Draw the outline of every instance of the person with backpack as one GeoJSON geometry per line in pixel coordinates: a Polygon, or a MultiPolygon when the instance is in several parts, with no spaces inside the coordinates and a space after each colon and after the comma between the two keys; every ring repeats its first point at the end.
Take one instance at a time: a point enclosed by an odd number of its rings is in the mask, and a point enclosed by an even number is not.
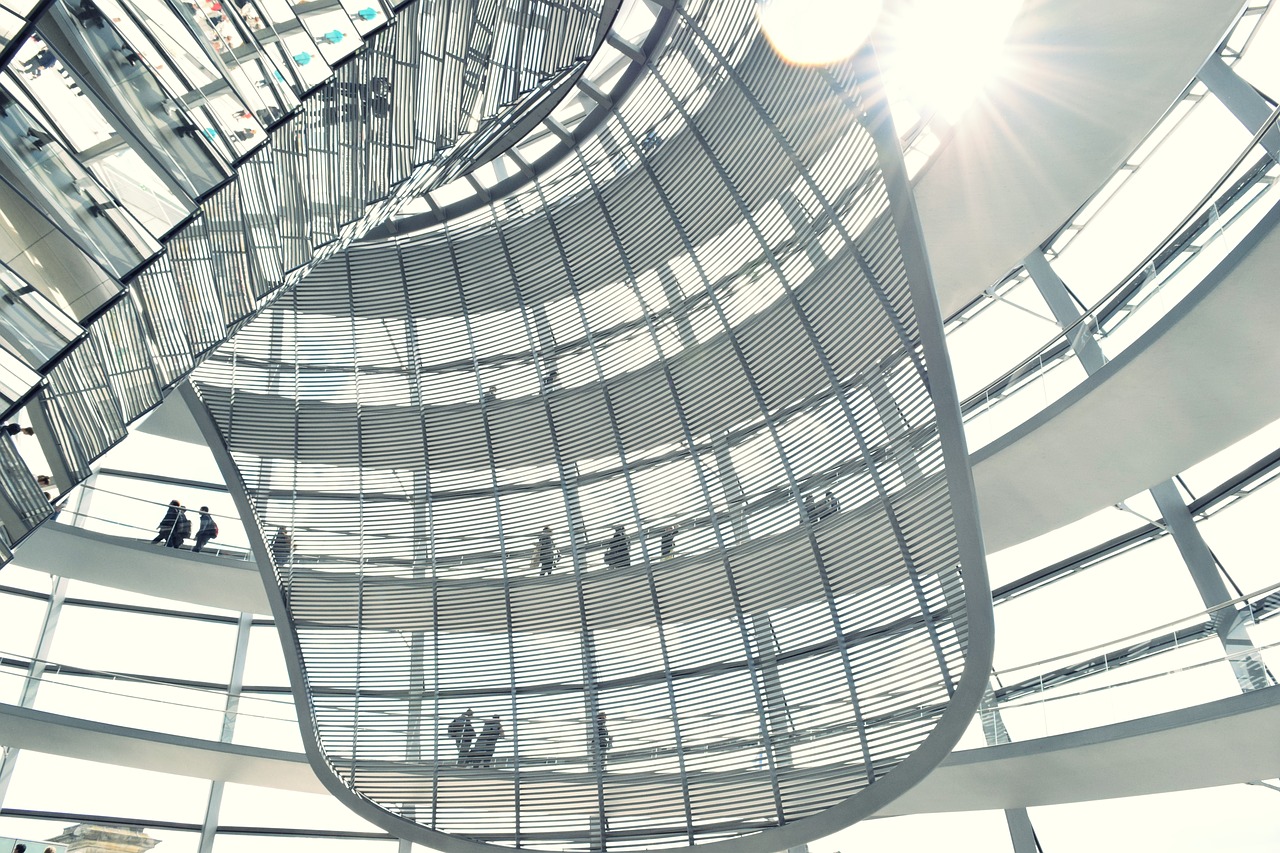
{"type": "Polygon", "coordinates": [[[217,537],[219,532],[218,525],[211,516],[207,506],[201,506],[199,512],[199,525],[196,532],[195,544],[191,549],[193,553],[199,553],[208,541],[217,537]]]}
{"type": "Polygon", "coordinates": [[[498,715],[494,715],[485,722],[480,733],[468,754],[468,763],[474,767],[493,767],[493,757],[498,740],[504,737],[504,732],[498,715]]]}
{"type": "Polygon", "coordinates": [[[168,540],[165,546],[177,549],[182,547],[185,540],[191,536],[191,523],[185,512],[185,508],[179,505],[176,509],[176,517],[173,524],[172,531],[168,540]]]}
{"type": "Polygon", "coordinates": [[[449,725],[447,731],[449,737],[454,740],[457,746],[460,766],[466,766],[472,743],[475,737],[475,731],[471,722],[474,712],[469,707],[465,712],[454,719],[449,725]]]}

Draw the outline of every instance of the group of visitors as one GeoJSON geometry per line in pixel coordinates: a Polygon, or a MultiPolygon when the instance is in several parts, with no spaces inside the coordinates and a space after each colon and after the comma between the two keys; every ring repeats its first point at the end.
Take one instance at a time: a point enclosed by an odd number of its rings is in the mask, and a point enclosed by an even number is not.
{"type": "Polygon", "coordinates": [[[499,716],[495,714],[485,721],[477,737],[473,723],[474,711],[469,708],[450,723],[447,730],[448,736],[455,741],[459,753],[458,764],[463,767],[491,767],[498,740],[503,739],[505,735],[499,716]]]}
{"type": "MultiPolygon", "coordinates": [[[[555,543],[551,526],[544,526],[539,534],[532,558],[531,567],[539,570],[539,576],[550,575],[559,561],[560,555],[555,543]]],[[[630,539],[623,524],[616,524],[613,528],[613,532],[607,544],[603,559],[606,567],[616,569],[626,568],[630,566],[630,539]]],[[[663,561],[669,559],[674,555],[675,541],[679,529],[674,525],[669,525],[662,530],[660,538],[660,556],[663,561]]]]}
{"type": "MultiPolygon", "coordinates": [[[[469,708],[448,724],[447,734],[456,744],[458,751],[458,765],[462,767],[491,767],[497,742],[505,736],[499,715],[493,715],[483,725],[477,737],[473,723],[474,711],[469,708]]],[[[612,748],[613,739],[608,730],[606,712],[599,711],[596,718],[591,743],[591,753],[602,763],[606,760],[608,751],[612,748]]]]}
{"type": "MultiPolygon", "coordinates": [[[[158,533],[150,544],[162,544],[171,548],[181,548],[187,538],[192,538],[192,524],[186,513],[186,508],[177,500],[171,500],[158,528],[158,533]]],[[[198,525],[194,534],[195,543],[191,548],[191,552],[200,552],[209,540],[216,538],[219,532],[218,525],[210,514],[208,506],[201,506],[199,510],[198,525]]]]}
{"type": "Polygon", "coordinates": [[[838,499],[830,489],[824,492],[822,501],[816,501],[812,495],[804,495],[804,507],[809,520],[815,523],[837,513],[840,509],[840,504],[838,499]]]}

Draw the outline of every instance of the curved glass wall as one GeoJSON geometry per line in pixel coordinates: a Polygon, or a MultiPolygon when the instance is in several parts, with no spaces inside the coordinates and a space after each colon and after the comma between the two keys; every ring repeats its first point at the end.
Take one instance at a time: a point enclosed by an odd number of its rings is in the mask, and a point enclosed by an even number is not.
{"type": "MultiPolygon", "coordinates": [[[[1236,690],[1220,647],[1206,637],[1184,644],[1186,633],[1128,666],[1131,647],[1202,625],[1206,618],[1179,558],[1151,519],[1159,516],[1151,503],[1135,498],[1050,534],[992,555],[1002,639],[997,664],[1002,680],[996,687],[1015,738],[1031,737],[1219,698],[1236,690]],[[1041,680],[1059,684],[1056,692],[1026,693],[1023,686],[1041,680]],[[1056,632],[1041,631],[1044,616],[1065,612],[1056,632]],[[1084,662],[1072,681],[1052,682],[1058,672],[1084,662]],[[1112,539],[1117,557],[1101,560],[1095,552],[1112,539]]],[[[208,802],[208,784],[191,785],[171,777],[26,753],[18,768],[0,832],[46,838],[83,816],[114,816],[123,822],[153,824],[169,850],[197,849],[208,802]],[[80,788],[61,783],[62,778],[82,778],[80,788]]],[[[1276,507],[1267,464],[1278,443],[1273,427],[1182,473],[1199,527],[1234,584],[1249,597],[1259,623],[1250,630],[1263,657],[1274,657],[1266,607],[1275,578],[1264,533],[1276,507]],[[1196,509],[1200,500],[1230,483],[1217,507],[1196,509]],[[1256,467],[1257,478],[1235,476],[1256,467]]],[[[283,848],[300,844],[389,848],[393,842],[366,825],[340,818],[328,798],[229,786],[219,830],[208,830],[219,850],[238,844],[283,848]],[[364,837],[299,841],[268,831],[272,828],[319,836],[328,831],[351,831],[364,837]]],[[[1003,822],[996,814],[871,821],[814,846],[823,851],[891,841],[899,850],[932,849],[943,832],[961,849],[1011,849],[1003,822]]],[[[1191,792],[1154,798],[1162,827],[1174,827],[1164,843],[1171,851],[1215,845],[1225,827],[1214,815],[1266,812],[1274,793],[1260,787],[1237,786],[1217,792],[1191,792]],[[1196,822],[1213,827],[1208,841],[1196,822]]],[[[1075,834],[1084,826],[1092,839],[1101,825],[1114,834],[1137,820],[1145,800],[1031,809],[1041,840],[1075,848],[1089,842],[1075,834]]],[[[1020,338],[1028,342],[973,371],[975,389],[1003,371],[1044,337],[1033,328],[1050,329],[1047,308],[1016,296],[1002,301],[995,290],[991,303],[1003,318],[973,336],[989,344],[1020,338]],[[1037,310],[1036,318],[1011,302],[1037,310]]],[[[36,596],[6,591],[6,606],[13,615],[10,649],[16,663],[32,655],[43,618],[48,579],[6,569],[6,585],[34,590],[36,596]]],[[[273,625],[252,626],[247,683],[275,702],[287,685],[273,625]]],[[[1248,140],[1231,117],[1217,109],[1226,145],[1206,184],[1183,190],[1186,202],[1162,202],[1173,220],[1204,194],[1248,140]]],[[[1268,93],[1275,74],[1261,58],[1272,39],[1266,17],[1237,67],[1253,83],[1268,93]]],[[[69,590],[89,607],[106,603],[118,613],[133,612],[129,595],[72,581],[69,590]]],[[[1102,219],[1092,220],[1093,205],[1080,216],[1124,246],[1133,245],[1136,258],[1148,249],[1102,219]]],[[[1270,850],[1277,844],[1265,825],[1232,843],[1240,849],[1270,850]]],[[[174,665],[144,660],[107,669],[173,677],[174,665]]],[[[89,657],[70,644],[59,649],[56,664],[88,667],[89,657]]],[[[114,520],[123,523],[155,523],[155,510],[127,508],[114,520]]],[[[74,714],[86,713],[65,690],[46,707],[74,714]]],[[[1070,285],[1095,280],[1091,265],[1081,260],[1081,274],[1060,270],[1070,285]]],[[[1120,259],[1097,278],[1114,279],[1136,263],[1120,259]]],[[[30,459],[30,442],[19,438],[14,445],[34,471],[47,470],[30,459]]],[[[1198,104],[1211,110],[1214,99],[1196,90],[1180,112],[1198,104]]],[[[1112,221],[1142,224],[1140,201],[1134,212],[1118,212],[1112,221]]],[[[152,601],[147,605],[175,611],[204,611],[186,604],[152,601]]],[[[956,358],[963,372],[968,359],[954,335],[956,358]]],[[[1179,175],[1183,158],[1169,157],[1168,174],[1179,175]]],[[[1271,177],[1264,167],[1258,192],[1269,191],[1271,177]]],[[[975,727],[965,744],[976,747],[983,742],[975,727]]],[[[165,631],[173,647],[183,647],[183,636],[165,631]]],[[[227,642],[217,641],[217,654],[234,655],[227,642]]],[[[434,732],[445,750],[453,746],[444,733],[434,732]]],[[[1152,186],[1173,180],[1153,172],[1152,186]]],[[[226,679],[201,671],[213,686],[226,679]]],[[[1130,162],[1145,163],[1146,145],[1130,162]]],[[[196,723],[190,732],[205,734],[210,728],[196,723]]],[[[161,487],[155,498],[161,502],[171,494],[161,487]]],[[[1184,150],[1195,158],[1196,145],[1188,141],[1184,150]]],[[[237,615],[222,613],[224,627],[237,615]]],[[[131,630],[123,620],[114,630],[131,630]]]]}
{"type": "MultiPolygon", "coordinates": [[[[882,783],[913,750],[940,740],[980,625],[964,603],[983,575],[962,550],[968,499],[948,491],[941,453],[950,428],[928,393],[945,388],[946,367],[929,354],[906,272],[919,248],[899,248],[896,216],[869,131],[884,107],[866,102],[852,65],[817,71],[784,66],[761,37],[750,38],[735,63],[701,13],[678,8],[666,50],[594,139],[526,190],[429,232],[360,247],[317,270],[209,359],[196,384],[234,458],[264,536],[304,682],[299,690],[330,774],[389,813],[450,837],[520,847],[689,845],[794,824],[832,809],[857,818],[857,790],[882,783]],[[462,749],[422,735],[456,725],[462,749]]],[[[753,7],[716,4],[715,28],[750,31],[753,7]]],[[[448,848],[450,838],[403,832],[448,848]]]]}

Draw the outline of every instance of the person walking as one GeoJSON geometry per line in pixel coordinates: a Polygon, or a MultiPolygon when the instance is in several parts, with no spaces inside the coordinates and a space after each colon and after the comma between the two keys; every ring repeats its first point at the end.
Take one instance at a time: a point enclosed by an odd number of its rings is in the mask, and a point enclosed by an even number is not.
{"type": "Polygon", "coordinates": [[[293,545],[292,539],[287,527],[279,526],[271,539],[270,546],[273,558],[277,568],[284,567],[290,563],[293,545]]]}
{"type": "Polygon", "coordinates": [[[617,523],[614,527],[614,532],[604,556],[604,560],[607,567],[617,569],[630,567],[629,539],[625,532],[625,526],[617,523]]]}
{"type": "Polygon", "coordinates": [[[475,731],[471,722],[474,712],[469,708],[451,722],[447,729],[448,736],[455,741],[459,756],[458,762],[460,766],[466,766],[472,743],[475,737],[475,731]]]}
{"type": "Polygon", "coordinates": [[[543,528],[538,537],[535,553],[535,563],[540,566],[540,576],[545,576],[551,574],[555,565],[555,546],[550,526],[548,525],[543,528]]]}
{"type": "Polygon", "coordinates": [[[172,548],[180,549],[187,538],[190,538],[191,530],[191,522],[185,512],[185,508],[180,505],[176,508],[176,517],[173,523],[171,534],[165,546],[172,548]]]}
{"type": "Polygon", "coordinates": [[[608,752],[613,744],[613,740],[608,730],[606,712],[599,711],[596,718],[592,742],[593,753],[597,756],[601,765],[606,761],[608,752]]]}
{"type": "Polygon", "coordinates": [[[158,532],[156,537],[152,540],[150,544],[158,544],[163,542],[167,545],[172,536],[175,523],[176,523],[181,506],[179,500],[172,500],[170,503],[162,520],[158,526],[158,532]]]}
{"type": "Polygon", "coordinates": [[[504,732],[498,715],[494,715],[485,722],[479,735],[469,753],[469,762],[471,766],[482,767],[492,767],[493,757],[498,740],[504,737],[504,732]]]}
{"type": "Polygon", "coordinates": [[[677,527],[674,525],[670,525],[663,530],[660,541],[660,556],[663,561],[671,559],[674,553],[674,544],[677,533],[677,527]]]}
{"type": "Polygon", "coordinates": [[[199,524],[196,531],[195,544],[191,549],[193,553],[199,553],[210,539],[216,538],[219,532],[218,524],[211,517],[208,506],[201,506],[199,510],[199,524]]]}

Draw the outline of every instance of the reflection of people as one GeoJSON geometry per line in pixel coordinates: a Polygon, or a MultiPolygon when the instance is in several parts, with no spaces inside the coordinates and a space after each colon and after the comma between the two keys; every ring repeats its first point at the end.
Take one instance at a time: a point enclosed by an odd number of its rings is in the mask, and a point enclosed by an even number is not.
{"type": "Polygon", "coordinates": [[[291,561],[292,539],[286,527],[279,526],[272,538],[270,544],[273,558],[277,567],[285,566],[291,561]]]}
{"type": "Polygon", "coordinates": [[[468,756],[469,763],[474,766],[485,767],[491,766],[497,741],[505,736],[498,715],[494,715],[486,721],[468,756]]]}
{"type": "Polygon", "coordinates": [[[22,62],[23,66],[23,70],[33,78],[38,77],[43,70],[53,67],[57,61],[56,57],[46,48],[40,50],[36,54],[22,62]]]}
{"type": "Polygon", "coordinates": [[[171,538],[174,526],[177,520],[181,505],[178,500],[172,500],[169,505],[158,527],[158,535],[152,540],[150,544],[157,544],[163,542],[167,544],[171,538]]]}
{"type": "Polygon", "coordinates": [[[614,526],[614,532],[604,556],[604,561],[609,568],[625,568],[630,565],[629,544],[629,539],[626,534],[624,525],[619,524],[614,526]]]}
{"type": "Polygon", "coordinates": [[[606,721],[607,713],[601,710],[597,715],[592,744],[593,750],[602,763],[606,760],[608,750],[613,746],[613,740],[608,730],[606,721]]]}
{"type": "Polygon", "coordinates": [[[662,560],[670,559],[673,555],[674,551],[674,544],[677,532],[676,525],[670,525],[662,531],[660,543],[660,555],[662,560]]]}
{"type": "Polygon", "coordinates": [[[465,712],[454,719],[449,725],[447,731],[450,738],[454,740],[457,746],[459,757],[459,764],[465,764],[469,754],[472,742],[475,737],[475,731],[471,723],[474,712],[469,707],[465,712]]]}
{"type": "Polygon", "coordinates": [[[345,34],[338,30],[334,29],[323,34],[318,38],[322,41],[331,45],[335,45],[341,42],[345,34]]]}
{"type": "Polygon", "coordinates": [[[535,555],[535,563],[540,566],[540,575],[550,575],[555,565],[555,547],[550,526],[544,526],[539,535],[535,555]]]}
{"type": "Polygon", "coordinates": [[[24,434],[29,436],[34,435],[34,429],[31,427],[23,427],[16,423],[11,423],[3,425],[2,429],[11,436],[15,436],[19,434],[24,434]]]}

